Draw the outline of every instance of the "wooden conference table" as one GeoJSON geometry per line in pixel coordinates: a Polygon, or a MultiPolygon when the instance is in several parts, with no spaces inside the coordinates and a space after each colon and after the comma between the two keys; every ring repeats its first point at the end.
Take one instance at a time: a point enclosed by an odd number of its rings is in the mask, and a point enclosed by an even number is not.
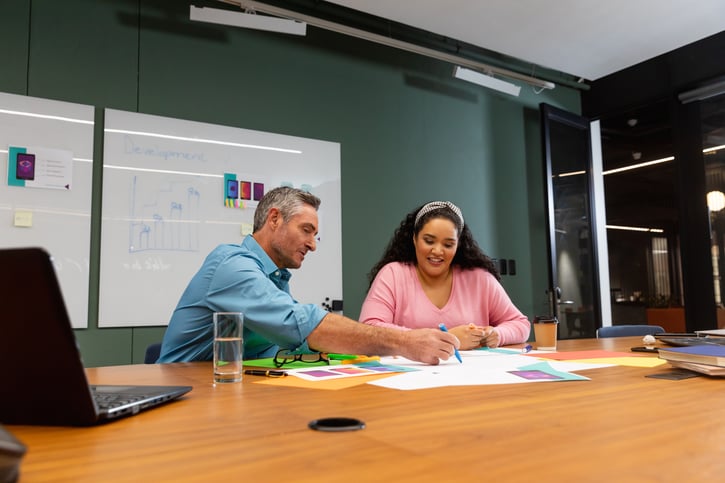
{"type": "MultiPolygon", "coordinates": [[[[723,379],[704,376],[681,380],[653,379],[644,375],[670,370],[668,366],[649,368],[618,366],[585,371],[588,381],[471,386],[402,391],[365,384],[340,390],[317,390],[255,383],[262,378],[246,375],[242,384],[212,385],[210,363],[117,366],[87,369],[90,382],[117,384],[133,383],[194,385],[194,390],[181,400],[104,426],[85,428],[14,426],[6,427],[29,448],[21,467],[20,482],[59,481],[285,481],[290,482],[313,481],[588,481],[721,481],[725,472],[725,421],[723,379]],[[368,426],[361,431],[329,433],[308,430],[308,421],[327,416],[347,416],[362,419],[368,426]]],[[[641,337],[559,341],[559,351],[597,349],[626,350],[641,343],[641,337]]]]}

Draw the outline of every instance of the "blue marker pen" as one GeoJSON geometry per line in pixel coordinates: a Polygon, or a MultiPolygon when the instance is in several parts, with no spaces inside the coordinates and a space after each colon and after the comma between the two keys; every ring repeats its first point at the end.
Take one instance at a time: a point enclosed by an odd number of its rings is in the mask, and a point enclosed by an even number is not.
{"type": "MultiPolygon", "coordinates": [[[[454,354],[457,359],[462,363],[463,362],[459,352],[458,350],[454,348],[454,354]]],[[[446,327],[443,323],[440,323],[439,326],[440,330],[444,332],[448,332],[447,328],[446,327]]]]}

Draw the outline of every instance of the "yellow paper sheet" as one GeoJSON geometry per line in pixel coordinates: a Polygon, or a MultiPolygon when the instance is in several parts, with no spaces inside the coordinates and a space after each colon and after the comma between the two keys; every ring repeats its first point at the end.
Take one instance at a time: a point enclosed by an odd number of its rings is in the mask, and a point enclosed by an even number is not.
{"type": "Polygon", "coordinates": [[[628,357],[623,357],[596,358],[588,359],[584,359],[572,360],[568,362],[599,364],[609,364],[634,367],[657,367],[667,363],[665,360],[653,357],[640,357],[634,356],[628,357]]]}

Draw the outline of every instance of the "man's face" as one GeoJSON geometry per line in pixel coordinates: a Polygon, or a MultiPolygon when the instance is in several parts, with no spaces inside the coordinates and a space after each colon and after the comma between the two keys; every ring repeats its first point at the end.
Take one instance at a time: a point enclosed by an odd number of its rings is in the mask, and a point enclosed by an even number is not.
{"type": "Polygon", "coordinates": [[[307,252],[316,250],[316,236],[318,232],[318,217],[317,212],[311,205],[304,205],[300,211],[282,223],[280,215],[278,224],[275,230],[271,245],[273,252],[271,256],[279,268],[299,268],[307,252]]]}

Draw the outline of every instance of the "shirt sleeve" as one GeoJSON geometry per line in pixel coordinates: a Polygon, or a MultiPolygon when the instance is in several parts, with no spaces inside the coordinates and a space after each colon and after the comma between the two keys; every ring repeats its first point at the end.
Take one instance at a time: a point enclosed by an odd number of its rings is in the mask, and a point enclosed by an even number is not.
{"type": "Polygon", "coordinates": [[[391,263],[381,268],[373,282],[368,292],[361,308],[360,321],[366,324],[382,327],[386,327],[405,330],[406,328],[393,322],[395,320],[396,288],[396,274],[392,268],[391,263]]]}
{"type": "Polygon", "coordinates": [[[500,345],[505,345],[522,343],[528,340],[530,334],[531,326],[528,319],[513,303],[503,287],[493,276],[486,272],[490,277],[488,295],[489,317],[489,325],[495,327],[500,336],[500,345]]]}
{"type": "Polygon", "coordinates": [[[252,260],[246,257],[232,257],[218,267],[209,286],[207,300],[210,308],[215,311],[239,311],[244,313],[245,321],[245,328],[282,347],[306,349],[306,339],[328,312],[314,304],[301,304],[294,300],[290,294],[276,286],[252,260]]]}

